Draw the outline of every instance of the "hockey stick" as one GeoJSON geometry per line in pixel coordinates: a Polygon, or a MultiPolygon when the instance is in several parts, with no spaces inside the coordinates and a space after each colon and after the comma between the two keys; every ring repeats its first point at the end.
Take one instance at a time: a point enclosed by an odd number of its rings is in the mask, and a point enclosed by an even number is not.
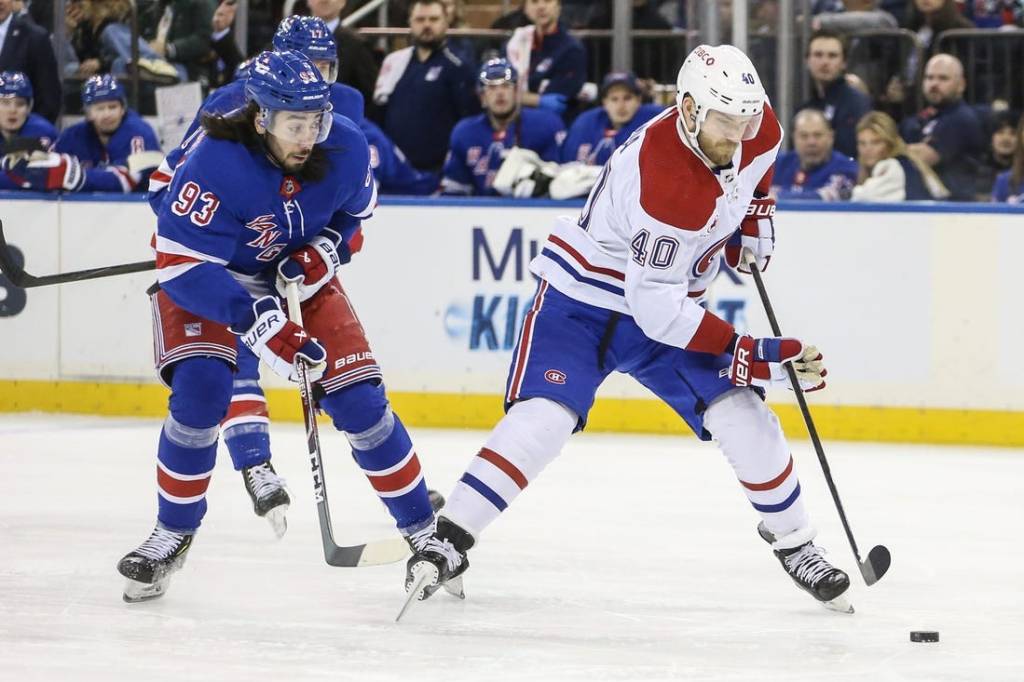
{"type": "MultiPolygon", "coordinates": [[[[869,587],[882,578],[891,565],[891,556],[889,550],[884,546],[879,545],[870,550],[866,560],[862,560],[831,474],[830,468],[794,368],[791,363],[786,363],[785,366],[803,418],[839,516],[864,580],[869,587]]],[[[774,336],[783,336],[768,297],[761,273],[752,254],[744,249],[744,260],[750,269],[774,336]]]]}
{"type": "Polygon", "coordinates": [[[14,286],[21,288],[29,288],[68,283],[151,270],[155,268],[155,261],[147,261],[95,268],[43,276],[34,276],[24,271],[15,261],[5,238],[2,221],[0,221],[0,270],[14,286]]]}
{"type": "MultiPolygon", "coordinates": [[[[334,541],[323,468],[315,405],[305,363],[299,361],[297,365],[308,451],[313,475],[314,495],[316,501],[325,560],[328,565],[339,567],[356,567],[394,563],[405,559],[409,552],[409,546],[402,537],[349,546],[340,546],[334,541]]],[[[290,281],[286,290],[289,319],[296,324],[302,326],[302,319],[297,284],[290,281]]]]}

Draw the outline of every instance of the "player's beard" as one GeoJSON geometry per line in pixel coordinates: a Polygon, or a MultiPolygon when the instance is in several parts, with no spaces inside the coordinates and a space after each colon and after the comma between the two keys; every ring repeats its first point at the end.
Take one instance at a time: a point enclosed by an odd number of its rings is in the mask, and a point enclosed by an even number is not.
{"type": "Polygon", "coordinates": [[[417,48],[433,51],[437,50],[444,42],[445,38],[431,33],[428,38],[413,36],[413,45],[417,48]]]}
{"type": "Polygon", "coordinates": [[[739,144],[730,140],[722,139],[712,143],[704,133],[700,132],[698,135],[698,143],[701,150],[714,166],[727,166],[731,161],[739,144]]]}

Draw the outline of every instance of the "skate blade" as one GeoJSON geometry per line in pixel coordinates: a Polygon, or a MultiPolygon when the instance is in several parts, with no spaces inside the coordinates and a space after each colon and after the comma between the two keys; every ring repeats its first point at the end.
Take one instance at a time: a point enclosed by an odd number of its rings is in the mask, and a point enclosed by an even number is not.
{"type": "Polygon", "coordinates": [[[127,603],[136,603],[154,600],[164,595],[169,585],[170,577],[166,577],[153,583],[145,583],[130,579],[127,579],[123,595],[123,600],[127,603]]]}
{"type": "Polygon", "coordinates": [[[264,516],[270,525],[277,539],[282,539],[287,530],[287,521],[286,514],[290,505],[284,504],[268,510],[264,516]]]}
{"type": "Polygon", "coordinates": [[[443,585],[444,589],[451,595],[460,599],[465,599],[464,589],[462,575],[450,580],[443,585]]]}
{"type": "Polygon", "coordinates": [[[430,583],[435,583],[439,577],[438,569],[427,562],[417,564],[413,568],[413,580],[405,601],[395,620],[397,624],[414,602],[423,600],[430,596],[426,591],[430,583]]]}
{"type": "Polygon", "coordinates": [[[828,610],[840,613],[850,614],[854,614],[855,610],[852,604],[847,597],[843,594],[830,601],[822,602],[823,606],[828,610]]]}

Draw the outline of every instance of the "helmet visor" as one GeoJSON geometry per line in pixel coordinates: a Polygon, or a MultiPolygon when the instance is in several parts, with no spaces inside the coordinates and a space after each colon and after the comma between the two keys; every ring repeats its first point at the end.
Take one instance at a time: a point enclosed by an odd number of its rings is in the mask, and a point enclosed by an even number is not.
{"type": "Polygon", "coordinates": [[[284,142],[296,144],[310,145],[322,143],[327,137],[331,129],[333,117],[331,112],[332,108],[329,103],[325,110],[315,111],[299,111],[277,110],[270,112],[269,119],[266,125],[267,132],[284,142]]]}
{"type": "Polygon", "coordinates": [[[321,59],[311,59],[312,63],[319,71],[326,82],[332,84],[337,81],[338,71],[338,66],[339,62],[337,60],[321,59]]]}
{"type": "Polygon", "coordinates": [[[710,109],[700,129],[710,136],[717,138],[723,138],[734,142],[738,142],[751,139],[756,135],[759,128],[761,119],[761,115],[749,116],[733,115],[710,109]]]}

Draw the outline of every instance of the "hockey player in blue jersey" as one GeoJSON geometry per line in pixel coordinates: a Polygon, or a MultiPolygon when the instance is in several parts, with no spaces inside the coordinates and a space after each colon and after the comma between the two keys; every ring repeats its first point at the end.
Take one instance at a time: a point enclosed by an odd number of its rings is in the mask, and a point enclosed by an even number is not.
{"type": "MultiPolygon", "coordinates": [[[[57,132],[53,124],[43,117],[32,112],[33,94],[31,83],[23,73],[12,71],[0,72],[0,130],[3,152],[14,151],[20,145],[29,144],[38,147],[37,151],[47,150],[57,138],[57,132]]],[[[22,184],[9,177],[6,173],[0,173],[0,189],[20,189],[22,184]]],[[[15,162],[17,158],[11,157],[11,163],[15,162]]]]}
{"type": "Polygon", "coordinates": [[[136,112],[128,108],[124,89],[113,76],[106,74],[89,78],[83,84],[81,97],[86,120],[71,126],[61,133],[54,146],[54,153],[76,157],[83,170],[84,182],[78,189],[85,191],[121,192],[144,191],[146,186],[140,183],[157,164],[162,153],[156,133],[136,112]]]}
{"type": "Polygon", "coordinates": [[[253,64],[246,86],[247,105],[226,115],[204,116],[202,131],[190,142],[161,202],[155,238],[159,289],[152,297],[158,375],[171,389],[168,415],[163,424],[157,452],[158,522],[148,539],[118,562],[118,570],[127,580],[124,598],[131,602],[163,595],[171,574],[183,564],[207,509],[206,493],[214,465],[220,423],[228,411],[232,393],[232,373],[242,345],[281,376],[297,381],[297,363],[306,362],[318,405],[347,437],[355,460],[411,544],[430,531],[434,518],[419,462],[407,432],[390,407],[374,355],[335,271],[349,258],[348,241],[377,201],[365,137],[349,119],[331,114],[328,84],[308,59],[296,51],[262,53],[253,64]],[[298,284],[305,327],[290,322],[282,310],[281,293],[290,281],[298,284]]]}
{"type": "Polygon", "coordinates": [[[564,125],[558,116],[544,109],[520,108],[517,88],[518,72],[506,59],[493,59],[482,65],[478,80],[478,88],[485,112],[460,121],[452,131],[449,152],[443,168],[442,188],[443,194],[468,195],[497,195],[493,185],[494,179],[508,151],[516,147],[535,151],[543,161],[558,161],[560,144],[564,134],[564,125]]]}
{"type": "Polygon", "coordinates": [[[660,104],[642,104],[640,87],[635,75],[629,72],[611,72],[603,80],[600,90],[601,106],[589,110],[579,115],[570,127],[561,148],[561,163],[579,162],[591,165],[603,166],[615,149],[628,139],[636,129],[665,109],[660,104]]]}

